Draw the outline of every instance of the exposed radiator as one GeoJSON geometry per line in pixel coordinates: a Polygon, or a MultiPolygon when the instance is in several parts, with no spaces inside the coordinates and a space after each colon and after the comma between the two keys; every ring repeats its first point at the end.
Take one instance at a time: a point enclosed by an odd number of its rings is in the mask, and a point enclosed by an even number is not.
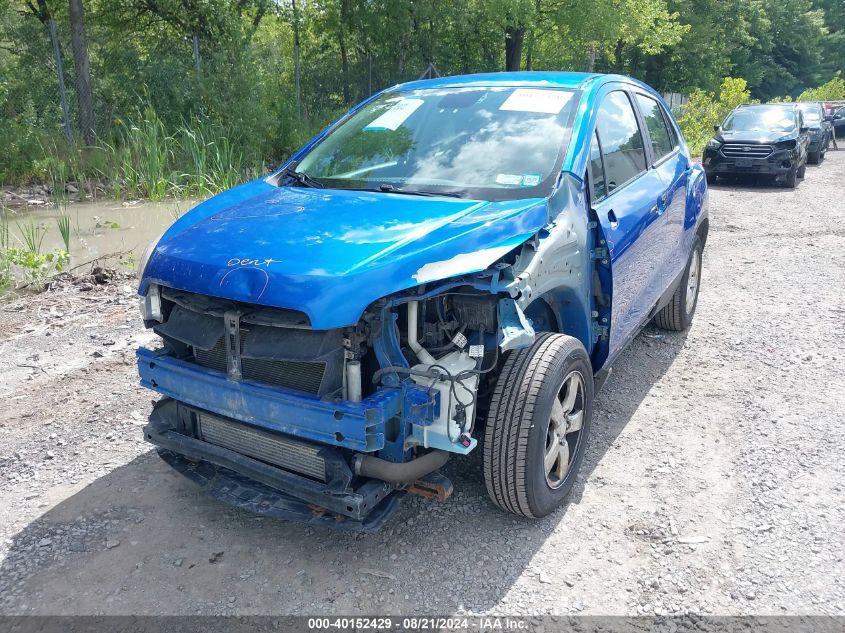
{"type": "MultiPolygon", "coordinates": [[[[294,361],[242,358],[241,365],[243,378],[305,392],[314,395],[318,396],[326,367],[326,363],[318,361],[294,361]]],[[[197,363],[203,366],[226,373],[226,353],[222,337],[211,350],[202,350],[194,347],[194,357],[197,363]]]]}
{"type": "Polygon", "coordinates": [[[279,467],[323,482],[327,481],[325,460],[319,454],[321,447],[257,429],[210,414],[203,412],[198,414],[200,440],[216,445],[279,467]]]}

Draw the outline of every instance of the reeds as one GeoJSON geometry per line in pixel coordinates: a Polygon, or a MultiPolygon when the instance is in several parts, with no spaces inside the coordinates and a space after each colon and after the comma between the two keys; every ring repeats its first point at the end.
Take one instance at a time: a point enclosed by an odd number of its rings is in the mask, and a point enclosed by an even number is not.
{"type": "Polygon", "coordinates": [[[261,168],[256,164],[248,165],[235,132],[205,118],[196,117],[185,121],[170,134],[152,107],[146,106],[131,119],[120,122],[110,139],[101,139],[95,148],[67,148],[56,142],[43,145],[45,177],[55,191],[62,191],[70,175],[78,182],[98,181],[107,186],[115,196],[158,200],[168,197],[206,197],[240,184],[250,172],[261,168]]]}

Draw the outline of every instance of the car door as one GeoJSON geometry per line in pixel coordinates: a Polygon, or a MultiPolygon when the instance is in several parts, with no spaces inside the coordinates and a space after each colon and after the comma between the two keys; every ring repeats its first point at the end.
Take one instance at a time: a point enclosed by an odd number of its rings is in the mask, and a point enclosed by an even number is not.
{"type": "Polygon", "coordinates": [[[609,357],[615,356],[636,333],[657,300],[655,277],[664,266],[665,250],[660,247],[660,233],[665,224],[662,208],[656,202],[665,187],[655,170],[647,168],[647,158],[643,136],[629,94],[620,88],[605,95],[597,112],[592,155],[599,160],[591,160],[591,175],[594,209],[601,225],[608,246],[613,282],[609,347],[609,357]]]}
{"type": "Polygon", "coordinates": [[[663,106],[651,95],[637,91],[635,98],[642,121],[642,128],[646,131],[651,151],[651,168],[657,173],[663,186],[656,201],[663,209],[665,223],[656,233],[659,243],[655,246],[664,252],[664,266],[654,280],[654,292],[659,298],[684,270],[690,245],[685,244],[686,202],[688,179],[690,171],[689,159],[680,150],[679,135],[663,106]]]}

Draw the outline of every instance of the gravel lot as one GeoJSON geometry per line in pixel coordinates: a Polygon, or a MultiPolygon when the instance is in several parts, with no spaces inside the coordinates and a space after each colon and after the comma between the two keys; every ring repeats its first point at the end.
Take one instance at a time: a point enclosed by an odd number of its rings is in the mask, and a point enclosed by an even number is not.
{"type": "Polygon", "coordinates": [[[678,335],[647,329],[623,356],[600,395],[581,480],[564,509],[533,523],[501,513],[487,499],[480,471],[480,453],[449,463],[456,494],[444,504],[409,498],[393,521],[378,535],[352,535],[259,518],[209,500],[164,464],[140,438],[152,395],[137,387],[133,348],[150,340],[138,319],[131,279],[89,288],[68,284],[46,294],[0,302],[0,612],[7,614],[411,614],[415,613],[604,614],[845,614],[845,497],[843,415],[845,408],[845,228],[845,152],[831,152],[823,165],[808,168],[806,179],[794,192],[755,182],[712,187],[710,238],[705,251],[702,293],[693,329],[678,335]]]}

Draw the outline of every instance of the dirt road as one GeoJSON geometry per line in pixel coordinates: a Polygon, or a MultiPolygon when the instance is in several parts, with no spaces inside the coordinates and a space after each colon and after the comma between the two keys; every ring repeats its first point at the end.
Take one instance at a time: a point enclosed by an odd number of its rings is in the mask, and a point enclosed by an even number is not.
{"type": "Polygon", "coordinates": [[[452,460],[449,472],[457,493],[444,505],[409,498],[393,521],[378,535],[351,535],[258,518],[207,499],[160,460],[141,439],[141,428],[153,397],[136,386],[134,347],[150,339],[140,326],[130,280],[84,291],[76,287],[0,304],[0,612],[51,614],[307,614],[491,612],[521,614],[652,614],[692,612],[726,614],[845,614],[845,468],[845,293],[845,152],[831,152],[823,166],[810,168],[795,192],[755,183],[712,187],[710,237],[705,253],[702,293],[693,329],[681,335],[646,329],[619,361],[596,404],[596,416],[581,479],[565,509],[534,523],[501,513],[486,499],[478,452],[468,460],[452,460]]]}

